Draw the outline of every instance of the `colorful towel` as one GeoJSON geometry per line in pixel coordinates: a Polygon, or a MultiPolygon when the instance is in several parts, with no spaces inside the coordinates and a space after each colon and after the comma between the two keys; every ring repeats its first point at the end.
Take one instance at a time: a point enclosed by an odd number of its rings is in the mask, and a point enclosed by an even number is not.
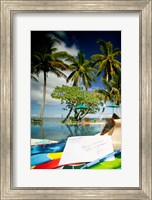
{"type": "Polygon", "coordinates": [[[54,169],[59,167],[59,163],[60,159],[55,159],[57,160],[54,160],[44,163],[38,165],[33,168],[35,169],[54,169]]]}
{"type": "Polygon", "coordinates": [[[31,166],[35,166],[40,164],[45,163],[49,161],[54,160],[61,158],[62,154],[62,152],[59,152],[55,153],[43,153],[31,155],[31,166]]]}
{"type": "Polygon", "coordinates": [[[62,141],[62,142],[50,144],[48,144],[33,146],[31,148],[31,155],[43,153],[48,153],[59,152],[63,152],[66,142],[64,141],[62,141]]]}
{"type": "MultiPolygon", "coordinates": [[[[80,163],[64,165],[64,166],[59,165],[60,159],[62,155],[66,143],[67,142],[63,141],[62,142],[50,144],[46,144],[34,146],[31,147],[31,169],[81,169],[85,163],[80,163]]],[[[121,167],[121,155],[118,155],[115,160],[102,162],[93,166],[87,169],[120,169],[121,167]]]]}
{"type": "MultiPolygon", "coordinates": [[[[60,169],[80,169],[87,163],[83,163],[69,164],[64,166],[60,165],[59,166],[60,159],[60,158],[55,160],[51,160],[47,162],[40,164],[34,167],[33,169],[55,169],[61,167],[63,167],[60,169]]],[[[96,169],[94,170],[99,169],[120,169],[121,167],[121,156],[117,156],[115,160],[111,161],[105,161],[95,165],[87,169],[96,169]]]]}
{"type": "Polygon", "coordinates": [[[31,155],[31,166],[39,165],[39,164],[47,162],[51,160],[48,156],[48,153],[43,153],[39,154],[31,155]]]}
{"type": "MultiPolygon", "coordinates": [[[[100,162],[100,163],[93,166],[89,168],[86,168],[90,170],[91,169],[95,169],[93,170],[100,169],[120,169],[121,167],[121,157],[119,156],[117,157],[116,158],[116,159],[112,161],[108,161],[100,162]]],[[[80,164],[76,166],[68,165],[63,167],[63,169],[80,169],[82,168],[84,164],[80,164]]]]}

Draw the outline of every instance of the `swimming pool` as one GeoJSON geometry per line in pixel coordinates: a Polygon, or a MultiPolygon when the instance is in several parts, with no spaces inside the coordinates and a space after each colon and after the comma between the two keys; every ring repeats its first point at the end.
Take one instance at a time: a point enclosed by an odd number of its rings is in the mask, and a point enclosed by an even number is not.
{"type": "Polygon", "coordinates": [[[61,121],[60,119],[56,119],[51,118],[53,119],[44,119],[44,122],[42,126],[38,125],[31,125],[31,138],[38,139],[44,139],[55,140],[60,141],[72,136],[81,136],[94,135],[102,131],[104,125],[102,124],[84,124],[86,125],[78,124],[68,125],[64,124],[60,124],[59,121],[61,121]]]}

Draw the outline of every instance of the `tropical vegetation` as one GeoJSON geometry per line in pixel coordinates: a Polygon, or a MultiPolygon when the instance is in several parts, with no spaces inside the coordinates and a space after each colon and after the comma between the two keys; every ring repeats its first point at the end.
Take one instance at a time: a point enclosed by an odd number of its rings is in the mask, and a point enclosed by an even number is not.
{"type": "MultiPolygon", "coordinates": [[[[51,97],[56,99],[60,99],[61,103],[62,104],[66,104],[66,109],[71,110],[71,108],[74,113],[73,121],[80,121],[88,114],[94,114],[101,109],[99,109],[99,106],[102,105],[101,99],[97,97],[91,93],[87,91],[83,90],[83,88],[81,87],[75,86],[71,87],[63,85],[62,87],[56,87],[53,92],[52,91],[51,97]],[[79,110],[79,105],[82,105],[79,110]]],[[[69,116],[62,121],[65,122],[69,116]]]]}
{"type": "MultiPolygon", "coordinates": [[[[121,70],[121,63],[118,59],[118,55],[119,57],[121,54],[120,50],[118,48],[114,49],[113,50],[113,46],[111,42],[106,42],[103,40],[100,39],[96,42],[99,44],[99,48],[101,52],[101,54],[95,54],[91,56],[92,60],[94,60],[94,65],[96,65],[98,67],[97,72],[97,77],[103,73],[103,75],[101,81],[105,83],[105,82],[107,83],[112,80],[114,76],[116,77],[121,70]]],[[[109,96],[107,92],[108,88],[108,84],[105,84],[105,89],[104,91],[100,90],[98,91],[101,92],[104,100],[104,103],[100,120],[101,120],[105,109],[107,99],[108,100],[112,100],[108,98],[110,97],[109,96]]],[[[121,82],[121,79],[120,80],[121,82]]]]}
{"type": "Polygon", "coordinates": [[[73,86],[79,86],[81,82],[82,82],[86,90],[88,90],[89,87],[91,87],[91,83],[94,81],[95,82],[96,80],[94,76],[95,71],[96,71],[94,67],[93,69],[93,63],[85,58],[85,56],[81,50],[80,52],[79,50],[78,55],[76,58],[72,56],[69,55],[67,59],[65,60],[70,62],[70,67],[72,71],[68,77],[67,76],[67,81],[68,83],[71,79],[73,83],[73,86]]]}
{"type": "Polygon", "coordinates": [[[43,40],[43,42],[41,41],[40,45],[37,46],[36,49],[33,50],[32,55],[31,75],[32,79],[37,80],[34,75],[39,76],[39,75],[42,71],[44,77],[43,90],[43,96],[41,110],[40,115],[40,119],[44,118],[43,117],[45,103],[46,95],[46,89],[47,75],[48,73],[52,73],[56,75],[58,77],[62,77],[66,79],[67,78],[65,74],[61,71],[68,69],[68,65],[64,63],[63,59],[66,57],[67,53],[65,52],[57,52],[57,48],[55,48],[55,45],[60,42],[57,38],[52,35],[42,38],[43,40]]]}
{"type": "Polygon", "coordinates": [[[69,118],[73,121],[80,121],[88,114],[94,114],[100,110],[100,106],[102,106],[102,110],[100,118],[101,121],[105,108],[107,100],[114,103],[117,105],[121,105],[121,50],[113,48],[113,44],[100,39],[97,42],[100,50],[100,54],[95,54],[91,56],[89,60],[85,58],[85,54],[81,51],[79,51],[76,57],[71,55],[64,51],[59,51],[56,47],[57,44],[60,44],[60,40],[52,35],[50,35],[42,38],[41,41],[32,48],[31,57],[31,78],[39,84],[38,79],[40,73],[43,73],[43,93],[42,104],[40,114],[40,121],[42,121],[44,111],[46,95],[46,91],[47,75],[51,73],[55,74],[59,78],[63,77],[67,83],[71,82],[71,87],[64,85],[61,87],[55,87],[53,92],[51,93],[51,97],[55,99],[59,99],[62,104],[66,105],[65,110],[67,110],[67,115],[62,122],[66,122],[69,118]],[[97,90],[93,91],[89,91],[90,86],[91,88],[93,82],[95,82],[100,78],[101,82],[101,86],[105,86],[97,90]],[[70,73],[67,77],[65,74],[66,70],[70,73]],[[83,106],[79,109],[77,109],[81,105],[83,106]]]}

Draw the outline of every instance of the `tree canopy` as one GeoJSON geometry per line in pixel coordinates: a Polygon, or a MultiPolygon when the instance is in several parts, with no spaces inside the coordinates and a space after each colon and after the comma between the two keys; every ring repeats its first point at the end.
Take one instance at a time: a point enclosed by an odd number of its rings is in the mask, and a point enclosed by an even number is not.
{"type": "Polygon", "coordinates": [[[64,86],[60,87],[57,86],[54,90],[51,95],[51,97],[56,99],[60,99],[62,104],[66,104],[66,108],[69,109],[73,108],[72,109],[74,112],[74,116],[76,121],[81,120],[85,115],[90,114],[94,114],[101,109],[99,109],[99,106],[102,105],[101,99],[89,92],[82,89],[84,88],[76,86],[71,87],[63,85],[64,86]],[[76,109],[76,105],[77,106],[81,104],[84,105],[88,108],[82,109],[76,109]]]}

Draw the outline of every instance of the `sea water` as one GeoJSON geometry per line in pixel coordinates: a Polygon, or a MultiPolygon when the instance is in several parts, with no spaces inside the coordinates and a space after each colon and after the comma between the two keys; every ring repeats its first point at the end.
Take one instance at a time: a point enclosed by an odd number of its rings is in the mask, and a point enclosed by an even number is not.
{"type": "MultiPolygon", "coordinates": [[[[38,139],[46,139],[59,141],[67,139],[68,137],[75,136],[83,136],[94,135],[102,131],[104,124],[105,123],[99,124],[68,124],[70,125],[59,123],[63,120],[60,118],[45,118],[43,121],[43,125],[35,125],[31,124],[31,138],[38,139]]],[[[105,120],[101,121],[104,122],[104,121],[105,120]]],[[[91,120],[93,120],[92,118],[91,120]]]]}

